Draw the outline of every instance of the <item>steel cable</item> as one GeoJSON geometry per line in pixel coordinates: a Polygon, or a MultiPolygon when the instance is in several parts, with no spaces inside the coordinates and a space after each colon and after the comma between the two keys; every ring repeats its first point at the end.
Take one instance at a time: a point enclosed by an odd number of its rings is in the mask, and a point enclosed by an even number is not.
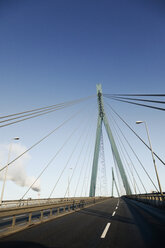
{"type": "Polygon", "coordinates": [[[126,97],[114,96],[110,96],[104,95],[104,96],[109,98],[113,97],[117,99],[119,99],[132,100],[137,101],[148,102],[161,104],[165,104],[165,101],[160,101],[148,99],[133,98],[126,97]]]}
{"type": "Polygon", "coordinates": [[[106,95],[111,96],[146,96],[149,97],[147,96],[161,97],[165,97],[165,94],[103,94],[104,96],[108,96],[106,95]]]}
{"type": "Polygon", "coordinates": [[[65,102],[64,102],[57,104],[47,106],[39,108],[34,109],[21,112],[8,115],[4,116],[1,116],[0,119],[1,119],[14,116],[19,115],[21,115],[27,113],[34,112],[40,110],[52,108],[57,107],[63,106],[69,104],[80,102],[94,97],[97,95],[92,95],[90,96],[86,96],[88,97],[78,99],[76,100],[65,102]]]}
{"type": "Polygon", "coordinates": [[[26,192],[25,193],[20,200],[22,200],[29,191],[38,180],[49,166],[57,156],[67,143],[73,135],[78,128],[77,126],[75,130],[74,128],[74,130],[65,141],[58,151],[56,153],[51,159],[48,163],[40,173],[34,181],[30,186],[26,192]]]}
{"type": "MultiPolygon", "coordinates": [[[[90,127],[89,122],[88,120],[88,124],[89,128],[86,134],[85,139],[79,154],[78,157],[78,159],[77,160],[74,168],[70,179],[70,184],[71,182],[75,172],[78,165],[78,163],[80,159],[81,155],[86,143],[87,139],[87,138],[89,135],[91,128],[92,130],[92,124],[90,127]]],[[[67,188],[64,196],[65,197],[68,190],[68,186],[67,188]]],[[[84,158],[86,158],[85,156],[84,158]]],[[[90,116],[91,118],[91,115],[90,116]]]]}
{"type": "MultiPolygon", "coordinates": [[[[121,129],[114,118],[111,116],[116,125],[121,133],[123,137],[132,151],[136,158],[140,164],[142,168],[150,180],[153,185],[158,192],[158,189],[155,184],[146,170],[144,166],[137,155],[132,147],[123,133],[121,129]]],[[[139,176],[138,177],[140,181],[143,186],[143,188],[146,192],[146,190],[143,183],[142,182],[142,181],[139,176]]],[[[136,170],[134,166],[135,172],[136,170]]]]}
{"type": "MultiPolygon", "coordinates": [[[[130,126],[117,112],[107,103],[106,103],[109,107],[115,114],[116,115],[117,115],[120,120],[132,131],[143,144],[151,151],[151,149],[139,135],[133,130],[130,126]]],[[[164,166],[165,164],[165,162],[154,152],[153,151],[154,154],[159,160],[164,166]]]]}
{"type": "Polygon", "coordinates": [[[77,112],[69,118],[66,120],[61,124],[50,132],[45,136],[38,141],[29,148],[14,159],[2,168],[1,167],[0,172],[6,168],[6,167],[10,165],[21,157],[29,151],[39,144],[48,137],[60,128],[70,120],[75,117],[75,116],[79,114],[79,111],[77,112]]]}
{"type": "MultiPolygon", "coordinates": [[[[74,194],[74,198],[75,197],[78,189],[81,177],[83,168],[85,161],[85,156],[83,162],[81,166],[79,175],[76,186],[74,194]]],[[[90,139],[88,139],[92,142],[90,143],[92,144],[93,141],[92,136],[92,132],[90,135],[90,139]]],[[[90,151],[89,154],[91,152],[93,148],[92,145],[91,146],[90,144],[91,149],[90,147],[90,151]]],[[[87,141],[87,138],[84,143],[84,149],[87,141]]],[[[93,127],[91,124],[91,129],[93,127]]],[[[87,146],[89,146],[89,143],[88,144],[87,146]]],[[[88,148],[86,151],[87,153],[88,148]]]]}
{"type": "MultiPolygon", "coordinates": [[[[59,177],[52,190],[48,198],[49,200],[52,195],[56,187],[62,176],[64,172],[67,167],[67,166],[71,159],[73,154],[75,151],[80,141],[83,136],[84,132],[82,132],[80,136],[79,138],[78,136],[78,139],[72,151],[72,152],[69,157],[67,161],[67,162],[63,168],[62,172],[61,172],[59,177]]],[[[65,196],[68,190],[68,186],[65,194],[64,197],[65,199],[65,196]]],[[[86,130],[86,125],[85,128],[86,130]]],[[[87,123],[88,125],[88,122],[87,123]]]]}
{"type": "MultiPolygon", "coordinates": [[[[61,104],[53,105],[49,107],[42,108],[41,107],[39,111],[35,111],[38,109],[32,110],[33,112],[28,114],[22,115],[12,118],[11,118],[4,120],[0,121],[0,123],[5,123],[5,124],[1,125],[0,124],[0,128],[4,127],[20,122],[30,119],[47,114],[64,108],[71,106],[94,97],[95,96],[91,96],[84,98],[70,102],[68,102],[65,104],[61,104]],[[11,121],[12,120],[16,120],[12,122],[6,123],[5,122],[11,121]],[[27,118],[22,118],[25,117],[27,118]],[[22,119],[20,120],[17,119],[22,119]],[[55,107],[52,107],[53,106],[55,107]]],[[[13,116],[18,115],[24,113],[30,112],[31,111],[26,111],[24,112],[23,112],[11,115],[0,117],[1,119],[4,118],[13,116]]]]}
{"type": "Polygon", "coordinates": [[[162,108],[154,106],[143,104],[132,102],[124,100],[114,97],[110,97],[110,99],[117,101],[118,101],[131,104],[145,107],[158,110],[163,111],[165,111],[165,108],[162,108]]]}
{"type": "Polygon", "coordinates": [[[121,139],[121,138],[118,133],[113,123],[112,122],[113,126],[114,130],[115,130],[116,134],[118,137],[118,141],[120,141],[120,145],[121,143],[120,147],[121,150],[125,160],[129,168],[132,175],[133,181],[136,185],[140,193],[140,190],[134,177],[133,173],[127,160],[125,154],[124,156],[124,151],[126,151],[125,152],[131,163],[139,179],[145,192],[147,193],[146,189],[145,189],[144,185],[141,180],[139,174],[137,172],[137,170],[136,170],[134,165],[124,145],[121,139]],[[121,144],[122,146],[121,148],[121,144]],[[122,147],[123,147],[123,148],[122,150],[122,147]],[[124,149],[124,150],[123,152],[123,149],[124,149]]]}

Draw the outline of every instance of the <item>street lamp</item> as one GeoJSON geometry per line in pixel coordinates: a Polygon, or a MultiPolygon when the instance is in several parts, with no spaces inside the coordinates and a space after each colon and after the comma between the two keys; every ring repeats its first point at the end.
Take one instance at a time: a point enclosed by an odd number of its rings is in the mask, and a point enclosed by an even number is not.
{"type": "Polygon", "coordinates": [[[149,143],[152,156],[152,158],[154,166],[157,179],[159,187],[160,192],[163,197],[163,194],[161,186],[159,177],[156,164],[153,151],[152,148],[151,141],[150,140],[148,127],[146,123],[146,121],[136,121],[136,124],[139,124],[144,123],[145,125],[146,130],[148,138],[149,143]]]}
{"type": "MultiPolygon", "coordinates": [[[[7,176],[8,167],[10,159],[11,152],[12,148],[12,143],[11,141],[9,148],[8,156],[7,165],[5,172],[3,184],[2,189],[0,203],[1,206],[2,203],[4,192],[5,185],[7,176]]],[[[16,137],[11,140],[19,140],[19,137],[16,137]]]]}

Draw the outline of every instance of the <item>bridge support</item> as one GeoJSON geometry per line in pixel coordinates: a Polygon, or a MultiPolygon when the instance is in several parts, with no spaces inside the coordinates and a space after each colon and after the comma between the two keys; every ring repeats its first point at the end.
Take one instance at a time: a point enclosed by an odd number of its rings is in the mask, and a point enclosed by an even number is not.
{"type": "Polygon", "coordinates": [[[113,197],[113,193],[114,183],[116,188],[116,190],[119,198],[120,196],[119,191],[117,185],[114,175],[113,166],[112,169],[112,192],[111,196],[113,197]]]}
{"type": "Polygon", "coordinates": [[[98,162],[100,145],[101,131],[102,127],[102,123],[104,123],[105,128],[111,145],[112,151],[114,155],[117,165],[119,170],[126,193],[128,195],[132,193],[130,187],[127,177],[125,173],[124,168],[119,155],[110,127],[105,113],[104,108],[102,93],[102,89],[101,84],[97,84],[96,86],[97,90],[97,94],[98,106],[99,111],[97,124],[96,137],[94,154],[92,172],[91,179],[89,196],[92,197],[96,196],[95,195],[96,185],[98,166],[98,162]]]}

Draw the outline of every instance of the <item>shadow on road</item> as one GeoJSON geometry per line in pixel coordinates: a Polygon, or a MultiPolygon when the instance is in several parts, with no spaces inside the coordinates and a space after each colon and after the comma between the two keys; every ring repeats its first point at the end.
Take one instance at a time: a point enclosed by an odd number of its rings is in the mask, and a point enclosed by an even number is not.
{"type": "MultiPolygon", "coordinates": [[[[84,209],[76,213],[83,214],[97,216],[105,219],[110,220],[112,219],[112,215],[109,213],[97,210],[91,209],[86,209],[88,208],[84,209]]],[[[113,218],[113,221],[123,222],[124,223],[135,224],[131,219],[131,218],[124,217],[116,214],[113,218]]]]}
{"type": "Polygon", "coordinates": [[[7,248],[47,248],[47,247],[37,243],[32,242],[20,241],[7,241],[5,242],[0,242],[0,247],[7,248]]]}
{"type": "MultiPolygon", "coordinates": [[[[5,242],[0,242],[0,247],[5,248],[48,248],[48,246],[45,246],[34,242],[20,241],[7,241],[5,242]]],[[[54,248],[62,248],[60,247],[51,247],[54,248]]]]}

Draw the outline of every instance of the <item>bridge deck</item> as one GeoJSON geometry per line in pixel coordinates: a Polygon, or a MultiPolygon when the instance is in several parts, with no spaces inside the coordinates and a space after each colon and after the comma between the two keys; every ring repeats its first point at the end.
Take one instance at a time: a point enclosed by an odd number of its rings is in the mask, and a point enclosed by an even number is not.
{"type": "Polygon", "coordinates": [[[126,200],[120,199],[118,205],[118,199],[114,198],[92,206],[74,213],[62,217],[25,230],[7,237],[0,240],[0,246],[5,248],[8,247],[46,247],[44,248],[53,247],[53,248],[60,247],[66,247],[70,248],[75,247],[119,247],[135,248],[152,247],[160,247],[164,248],[165,218],[165,212],[151,207],[139,207],[138,203],[132,201],[127,199],[126,200]]]}

